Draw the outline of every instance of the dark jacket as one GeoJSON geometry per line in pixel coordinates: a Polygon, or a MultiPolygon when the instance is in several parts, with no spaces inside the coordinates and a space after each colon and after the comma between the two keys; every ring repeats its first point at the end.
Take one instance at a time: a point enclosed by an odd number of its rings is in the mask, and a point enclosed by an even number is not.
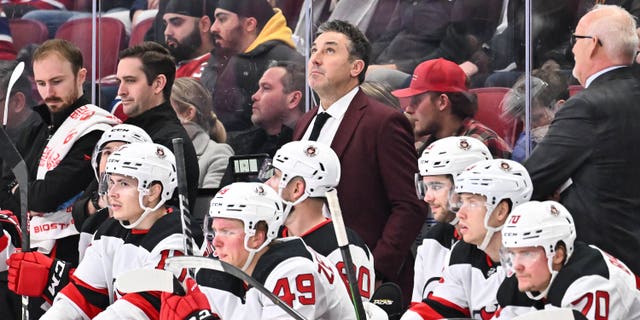
{"type": "MultiPolygon", "coordinates": [[[[89,133],[78,139],[56,168],[48,172],[43,180],[35,180],[41,155],[49,139],[73,111],[90,102],[83,96],[72,105],[60,113],[50,113],[46,105],[40,105],[33,108],[44,121],[38,125],[23,131],[17,144],[18,149],[22,155],[28,168],[30,185],[29,190],[29,210],[40,212],[53,212],[62,204],[83,191],[94,178],[90,162],[92,152],[94,147],[103,132],[98,130],[89,133]]],[[[18,196],[10,196],[7,187],[7,183],[13,180],[13,174],[2,177],[2,189],[0,199],[0,207],[12,210],[17,210],[18,196]]]]}
{"type": "Polygon", "coordinates": [[[530,174],[534,188],[532,199],[539,200],[545,199],[555,192],[570,178],[573,183],[561,195],[561,202],[573,216],[576,227],[577,239],[595,245],[623,261],[635,273],[640,275],[640,260],[636,258],[640,247],[640,189],[637,184],[640,179],[640,109],[637,104],[640,99],[640,81],[632,72],[631,68],[623,67],[600,75],[588,87],[569,99],[556,114],[547,134],[524,164],[530,174]]]}
{"type": "MultiPolygon", "coordinates": [[[[186,131],[179,121],[175,112],[168,102],[165,102],[153,108],[152,108],[137,116],[132,118],[128,118],[125,122],[126,123],[138,126],[147,132],[154,142],[162,145],[174,151],[172,140],[174,138],[182,138],[184,145],[184,151],[187,183],[188,187],[188,197],[190,209],[193,209],[197,192],[199,173],[198,161],[194,147],[186,131]]],[[[179,202],[177,196],[177,187],[173,198],[167,204],[179,207],[179,202]]]]}
{"type": "MultiPolygon", "coordinates": [[[[409,247],[414,243],[427,215],[426,207],[415,195],[412,177],[417,170],[417,158],[411,126],[403,114],[368,97],[360,90],[354,97],[345,114],[331,143],[331,147],[340,159],[342,175],[337,189],[344,215],[344,224],[359,234],[373,253],[377,280],[386,280],[398,283],[405,294],[405,302],[409,303],[412,287],[414,261],[409,247]]],[[[298,121],[293,136],[294,141],[301,139],[317,112],[317,107],[303,115],[298,121]]]]}
{"type": "Polygon", "coordinates": [[[255,48],[231,57],[227,65],[217,79],[213,95],[213,107],[215,112],[224,125],[228,132],[245,130],[253,126],[251,121],[252,107],[251,97],[258,89],[258,81],[271,62],[284,60],[304,62],[303,57],[295,49],[291,37],[291,30],[286,27],[286,22],[281,13],[277,12],[264,27],[258,37],[250,47],[255,48]]]}

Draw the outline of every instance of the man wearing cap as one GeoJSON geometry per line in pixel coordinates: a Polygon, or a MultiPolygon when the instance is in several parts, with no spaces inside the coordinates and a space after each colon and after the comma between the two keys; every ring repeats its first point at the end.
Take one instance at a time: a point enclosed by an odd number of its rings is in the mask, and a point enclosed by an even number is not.
{"type": "Polygon", "coordinates": [[[213,98],[214,110],[229,132],[244,130],[251,127],[252,102],[251,97],[258,89],[259,79],[272,61],[279,61],[286,60],[303,62],[303,58],[295,49],[291,30],[287,27],[285,17],[279,9],[274,9],[264,0],[221,0],[215,12],[215,21],[210,29],[214,35],[217,45],[232,55],[224,70],[216,77],[216,69],[206,68],[204,77],[207,87],[211,88],[212,75],[206,72],[213,72],[213,79],[215,83],[213,87],[213,98]]]}
{"type": "Polygon", "coordinates": [[[164,33],[166,44],[177,63],[176,78],[183,77],[189,77],[200,78],[214,47],[213,35],[209,31],[213,21],[213,14],[218,0],[187,1],[181,0],[170,0],[167,5],[163,16],[163,20],[166,26],[164,33]]]}
{"type": "Polygon", "coordinates": [[[354,26],[340,20],[334,20],[321,25],[312,47],[308,67],[308,81],[310,86],[320,97],[320,105],[308,112],[299,119],[293,136],[294,140],[314,140],[331,146],[340,159],[342,175],[337,189],[344,215],[344,223],[359,234],[373,253],[377,283],[389,281],[399,284],[404,294],[404,302],[409,303],[412,288],[414,260],[410,249],[426,217],[426,206],[416,198],[412,181],[417,168],[417,158],[410,124],[402,113],[365,95],[358,85],[363,82],[370,55],[370,44],[362,33],[354,26]]]}
{"type": "Polygon", "coordinates": [[[485,143],[494,157],[509,159],[511,155],[511,149],[507,143],[492,130],[483,124],[472,118],[477,110],[475,99],[468,93],[466,84],[467,80],[465,73],[458,65],[445,59],[440,58],[426,61],[416,67],[409,87],[391,92],[397,97],[404,100],[405,110],[409,118],[414,124],[414,132],[416,136],[428,136],[427,140],[419,150],[420,154],[426,146],[439,139],[450,136],[470,136],[476,138],[485,143]]]}

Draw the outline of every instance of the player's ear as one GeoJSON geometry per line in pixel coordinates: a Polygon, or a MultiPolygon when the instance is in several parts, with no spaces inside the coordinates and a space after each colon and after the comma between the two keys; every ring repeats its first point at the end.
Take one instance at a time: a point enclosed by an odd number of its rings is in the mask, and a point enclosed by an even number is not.
{"type": "Polygon", "coordinates": [[[565,245],[563,243],[559,243],[556,245],[556,249],[553,258],[552,256],[552,261],[553,269],[558,271],[565,262],[567,256],[566,249],[565,245]]]}
{"type": "Polygon", "coordinates": [[[150,185],[148,194],[146,195],[147,199],[148,202],[152,204],[150,207],[152,207],[156,205],[160,200],[162,191],[162,185],[159,183],[155,182],[150,185]]]}

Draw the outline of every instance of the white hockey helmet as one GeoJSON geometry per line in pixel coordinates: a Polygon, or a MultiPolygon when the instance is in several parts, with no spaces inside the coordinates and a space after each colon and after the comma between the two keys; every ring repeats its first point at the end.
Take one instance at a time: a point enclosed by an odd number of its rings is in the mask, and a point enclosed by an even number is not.
{"type": "Polygon", "coordinates": [[[554,255],[556,246],[559,241],[563,241],[566,247],[567,259],[572,255],[574,248],[574,244],[576,237],[575,225],[571,215],[563,205],[554,201],[530,201],[515,207],[505,225],[502,231],[502,241],[504,246],[508,248],[530,247],[543,246],[546,256],[550,257],[554,255]]]}
{"type": "MultiPolygon", "coordinates": [[[[542,247],[548,260],[548,267],[551,274],[555,276],[556,272],[553,269],[553,263],[552,259],[556,251],[557,244],[561,241],[565,244],[566,251],[565,264],[571,256],[574,250],[574,245],[576,238],[576,232],[573,218],[566,208],[560,203],[553,201],[531,201],[517,206],[513,210],[502,231],[502,242],[504,247],[509,248],[536,247],[542,247]]],[[[529,292],[526,293],[533,299],[539,299],[545,296],[551,283],[551,280],[548,287],[539,295],[535,296],[529,292]]]]}
{"type": "Polygon", "coordinates": [[[278,192],[281,196],[282,191],[293,178],[298,177],[302,177],[305,182],[305,194],[291,205],[299,203],[308,197],[325,197],[325,192],[335,188],[339,184],[341,172],[340,160],[330,146],[314,141],[292,141],[282,146],[276,153],[271,165],[281,171],[281,177],[278,188],[278,192]]]}
{"type": "Polygon", "coordinates": [[[484,218],[484,225],[487,230],[484,241],[478,247],[484,251],[494,233],[501,230],[503,226],[495,227],[488,226],[488,222],[493,211],[502,200],[510,200],[511,208],[530,200],[533,189],[530,177],[526,169],[519,163],[515,161],[504,159],[494,159],[477,162],[468,167],[459,175],[455,179],[455,190],[457,194],[466,193],[481,195],[486,197],[487,212],[484,218]]]}
{"type": "Polygon", "coordinates": [[[92,168],[97,179],[99,180],[98,173],[98,167],[100,160],[102,150],[106,144],[115,141],[124,142],[128,144],[138,142],[144,142],[151,143],[152,141],[151,137],[142,129],[136,126],[128,124],[121,124],[114,126],[104,132],[94,148],[91,160],[92,168]]]}
{"type": "Polygon", "coordinates": [[[461,173],[465,168],[474,163],[479,161],[492,159],[491,153],[484,143],[477,139],[472,137],[460,136],[452,136],[439,139],[430,144],[423,152],[418,161],[418,167],[421,176],[444,175],[450,174],[454,177],[461,173]]]}
{"type": "Polygon", "coordinates": [[[177,181],[176,162],[174,154],[167,148],[159,144],[151,143],[141,143],[138,142],[124,145],[110,156],[107,162],[105,171],[107,176],[111,174],[118,174],[135,178],[138,182],[139,200],[139,205],[144,211],[141,217],[135,222],[128,224],[120,223],[126,228],[135,228],[146,216],[149,213],[156,210],[172,197],[174,191],[177,186],[177,181]],[[151,208],[144,206],[143,202],[143,198],[149,191],[150,186],[154,182],[159,182],[162,186],[161,199],[155,207],[151,208]]]}
{"type": "Polygon", "coordinates": [[[261,250],[277,237],[278,232],[283,223],[284,218],[282,209],[283,207],[281,199],[272,188],[264,184],[255,182],[238,182],[227,186],[220,190],[213,198],[210,203],[209,213],[205,220],[205,232],[212,232],[211,227],[211,222],[216,218],[220,218],[237,219],[243,221],[245,234],[244,243],[244,247],[250,254],[249,258],[242,269],[245,270],[250,263],[255,253],[261,250]],[[264,221],[267,225],[267,240],[258,248],[249,248],[248,241],[251,236],[255,235],[257,226],[260,221],[264,221]]]}

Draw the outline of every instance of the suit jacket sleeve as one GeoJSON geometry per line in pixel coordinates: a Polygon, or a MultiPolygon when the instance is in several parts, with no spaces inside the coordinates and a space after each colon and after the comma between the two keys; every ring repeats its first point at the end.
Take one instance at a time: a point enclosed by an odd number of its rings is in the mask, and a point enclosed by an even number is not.
{"type": "Polygon", "coordinates": [[[401,113],[396,113],[380,126],[378,131],[376,156],[378,157],[379,171],[387,197],[391,204],[391,212],[383,231],[382,236],[377,243],[373,254],[375,258],[374,264],[376,269],[388,278],[395,279],[405,258],[409,252],[410,248],[423,224],[426,214],[426,208],[416,197],[412,181],[414,173],[418,172],[416,151],[412,143],[413,139],[411,135],[412,131],[408,122],[401,113]]]}
{"type": "Polygon", "coordinates": [[[531,177],[534,188],[532,200],[543,200],[554,193],[586,161],[595,147],[596,126],[595,119],[597,119],[596,110],[588,100],[586,94],[574,97],[566,102],[557,113],[546,136],[537,146],[524,164],[531,177]]]}

